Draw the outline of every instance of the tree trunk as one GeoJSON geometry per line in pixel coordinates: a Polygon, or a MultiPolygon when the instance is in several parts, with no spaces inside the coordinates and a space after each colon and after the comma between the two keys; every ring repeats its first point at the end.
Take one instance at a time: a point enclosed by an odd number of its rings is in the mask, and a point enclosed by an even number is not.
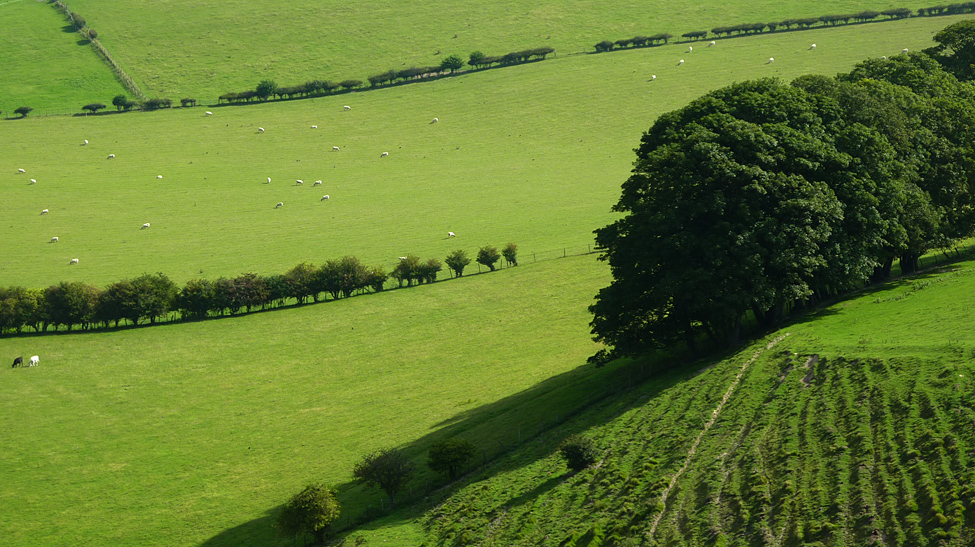
{"type": "Polygon", "coordinates": [[[917,273],[919,256],[911,253],[906,253],[900,257],[899,262],[902,275],[907,274],[917,273]]]}

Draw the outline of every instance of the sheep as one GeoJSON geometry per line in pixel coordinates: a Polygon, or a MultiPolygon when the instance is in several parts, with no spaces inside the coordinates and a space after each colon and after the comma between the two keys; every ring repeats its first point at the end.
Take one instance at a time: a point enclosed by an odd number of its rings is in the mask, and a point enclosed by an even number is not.
{"type": "Polygon", "coordinates": [[[107,159],[111,159],[115,158],[115,154],[112,154],[108,155],[107,159]]]}
{"type": "Polygon", "coordinates": [[[909,49],[908,48],[904,48],[901,53],[903,54],[907,54],[909,51],[909,49]]]}
{"type": "Polygon", "coordinates": [[[161,174],[159,175],[157,175],[157,179],[161,179],[164,177],[161,174]]]}
{"type": "Polygon", "coordinates": [[[322,180],[316,180],[313,185],[314,186],[321,186],[322,184],[322,180]]]}
{"type": "Polygon", "coordinates": [[[774,58],[772,57],[770,57],[768,61],[768,64],[770,64],[774,62],[774,58]]]}
{"type": "Polygon", "coordinates": [[[79,259],[75,258],[69,261],[69,265],[74,265],[79,263],[79,259]]]}
{"type": "Polygon", "coordinates": [[[337,146],[333,146],[332,149],[334,151],[338,151],[341,149],[337,146]]]}
{"type": "Polygon", "coordinates": [[[887,60],[887,56],[882,56],[881,60],[882,59],[883,60],[887,60]]]}
{"type": "Polygon", "coordinates": [[[450,231],[448,231],[448,238],[456,237],[456,234],[454,232],[450,231]]]}
{"type": "Polygon", "coordinates": [[[275,208],[279,208],[283,207],[283,202],[278,202],[275,207],[275,208]]]}
{"type": "Polygon", "coordinates": [[[18,366],[23,366],[23,360],[22,356],[19,356],[13,360],[12,368],[16,368],[18,366]]]}
{"type": "Polygon", "coordinates": [[[41,215],[44,215],[49,213],[49,211],[48,209],[44,209],[41,211],[41,215]]]}
{"type": "Polygon", "coordinates": [[[351,106],[346,105],[342,108],[346,111],[351,110],[351,106]]]}
{"type": "Polygon", "coordinates": [[[712,47],[716,45],[716,42],[714,41],[709,42],[709,43],[707,47],[712,47]]]}
{"type": "Polygon", "coordinates": [[[210,111],[206,111],[205,114],[205,116],[211,116],[214,114],[210,111]]]}
{"type": "Polygon", "coordinates": [[[32,367],[38,365],[39,363],[39,356],[35,355],[30,358],[29,362],[28,367],[32,367]]]}
{"type": "Polygon", "coordinates": [[[655,80],[657,76],[656,75],[652,75],[651,77],[651,81],[655,80]]]}
{"type": "Polygon", "coordinates": [[[817,47],[815,43],[813,43],[812,45],[811,43],[810,49],[815,49],[817,47]]]}
{"type": "Polygon", "coordinates": [[[323,195],[320,201],[325,201],[330,199],[330,196],[328,195],[323,195]]]}
{"type": "Polygon", "coordinates": [[[693,51],[693,47],[691,46],[689,46],[688,50],[688,54],[689,53],[693,51]]]}
{"type": "Polygon", "coordinates": [[[30,179],[30,184],[36,184],[36,179],[32,179],[34,178],[30,179]]]}
{"type": "Polygon", "coordinates": [[[408,258],[405,256],[401,256],[397,258],[402,261],[402,260],[406,260],[408,258]]]}
{"type": "Polygon", "coordinates": [[[439,122],[439,119],[435,117],[435,118],[429,123],[434,124],[439,122]]]}
{"type": "Polygon", "coordinates": [[[318,126],[316,125],[312,125],[311,128],[314,129],[318,129],[318,126]]]}
{"type": "Polygon", "coordinates": [[[55,243],[59,241],[59,239],[56,235],[55,237],[52,237],[50,242],[53,243],[55,243]]]}
{"type": "Polygon", "coordinates": [[[258,127],[258,132],[260,133],[264,133],[265,131],[266,130],[262,127],[258,127]]]}
{"type": "Polygon", "coordinates": [[[678,66],[679,66],[683,64],[684,62],[683,58],[682,60],[681,58],[678,63],[677,62],[678,66]]]}
{"type": "Polygon", "coordinates": [[[268,184],[271,183],[271,179],[272,178],[268,177],[266,183],[264,184],[268,184]]]}
{"type": "Polygon", "coordinates": [[[296,185],[301,185],[303,184],[303,180],[299,179],[296,180],[296,185]]]}
{"type": "Polygon", "coordinates": [[[25,169],[21,168],[19,168],[17,172],[22,174],[26,172],[25,169]]]}
{"type": "Polygon", "coordinates": [[[86,138],[83,142],[83,146],[88,144],[89,142],[86,138]]]}
{"type": "Polygon", "coordinates": [[[149,224],[148,222],[143,224],[141,229],[146,229],[150,228],[150,222],[149,224]]]}
{"type": "Polygon", "coordinates": [[[381,157],[386,157],[390,154],[387,152],[383,152],[381,155],[381,157]]]}

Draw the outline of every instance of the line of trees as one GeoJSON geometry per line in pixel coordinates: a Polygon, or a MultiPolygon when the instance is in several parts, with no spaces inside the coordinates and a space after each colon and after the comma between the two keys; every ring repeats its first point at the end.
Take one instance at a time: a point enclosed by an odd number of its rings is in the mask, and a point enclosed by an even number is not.
{"type": "MultiPolygon", "coordinates": [[[[180,288],[163,273],[148,274],[114,283],[102,289],[83,282],[62,282],[44,289],[31,289],[14,286],[0,289],[0,333],[21,333],[28,328],[40,333],[51,327],[57,332],[63,326],[70,332],[75,326],[85,330],[98,326],[117,327],[124,321],[135,325],[169,319],[176,314],[180,319],[193,320],[283,306],[289,299],[301,305],[309,301],[318,302],[327,297],[335,300],[363,293],[383,291],[390,277],[398,281],[399,287],[435,282],[442,268],[441,261],[432,258],[424,262],[414,255],[408,255],[388,274],[382,266],[368,267],[352,256],[327,261],[319,267],[303,261],[282,275],[262,276],[249,272],[233,278],[222,277],[216,280],[192,279],[180,288]]],[[[448,266],[459,278],[470,261],[463,250],[453,252],[447,259],[448,266]]],[[[493,270],[501,255],[493,246],[484,246],[476,260],[493,270]]],[[[503,254],[511,265],[516,265],[517,246],[510,242],[503,254]]]]}
{"type": "MultiPolygon", "coordinates": [[[[912,16],[912,10],[907,8],[893,8],[880,11],[869,10],[851,14],[827,15],[805,18],[793,18],[775,22],[747,23],[728,26],[719,26],[709,30],[716,37],[754,34],[766,31],[774,32],[780,29],[789,30],[804,30],[818,26],[834,26],[840,24],[861,23],[875,20],[879,18],[894,19],[902,19],[912,16]]],[[[594,45],[596,52],[604,52],[620,49],[644,47],[667,44],[674,35],[661,33],[650,36],[641,36],[613,41],[605,40],[594,45]]],[[[975,2],[966,2],[916,9],[916,16],[936,16],[975,12],[975,2]]],[[[681,37],[691,41],[707,39],[709,31],[700,30],[683,33],[681,37]]]]}
{"type": "MultiPolygon", "coordinates": [[[[719,347],[737,343],[746,315],[763,328],[822,300],[888,277],[896,259],[903,273],[915,272],[921,255],[932,249],[949,249],[975,232],[975,89],[942,68],[937,59],[921,52],[862,62],[849,73],[835,77],[803,76],[786,85],[771,79],[740,83],[710,93],[680,110],[662,115],[642,138],[632,175],[623,185],[621,198],[613,209],[626,216],[594,233],[614,276],[611,285],[601,290],[590,308],[594,338],[612,347],[614,355],[637,355],[684,340],[693,352],[700,340],[719,347]]],[[[968,40],[957,37],[955,56],[975,53],[975,24],[963,24],[968,40]]],[[[938,42],[956,34],[954,25],[935,35],[938,42]]],[[[946,68],[953,55],[941,51],[946,68]]]]}

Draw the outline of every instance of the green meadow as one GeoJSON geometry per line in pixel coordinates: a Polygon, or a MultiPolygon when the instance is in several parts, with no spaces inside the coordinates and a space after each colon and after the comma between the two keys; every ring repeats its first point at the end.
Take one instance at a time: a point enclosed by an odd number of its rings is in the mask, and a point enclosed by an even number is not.
{"type": "MultiPolygon", "coordinates": [[[[5,218],[0,224],[0,283],[38,288],[75,279],[101,286],[146,272],[164,272],[180,284],[192,278],[281,273],[302,261],[320,262],[350,254],[389,269],[403,253],[442,259],[452,250],[516,242],[521,266],[412,288],[224,319],[105,331],[0,338],[0,356],[41,355],[40,367],[0,371],[0,527],[7,545],[288,545],[272,528],[278,506],[310,480],[337,485],[347,525],[379,504],[381,493],[350,484],[352,464],[364,453],[387,446],[403,447],[420,465],[408,508],[358,529],[374,545],[452,544],[475,524],[497,522],[497,544],[514,544],[555,523],[576,504],[608,510],[569,487],[591,475],[568,477],[551,452],[565,432],[588,431],[608,447],[616,431],[645,431],[710,411],[742,361],[732,357],[690,381],[686,370],[638,385],[634,382],[669,360],[616,364],[600,370],[582,366],[598,347],[589,340],[587,305],[609,279],[608,269],[589,252],[593,230],[608,223],[641,133],[655,118],[717,87],[748,79],[846,71],[860,60],[928,46],[933,33],[962,18],[940,17],[722,40],[714,48],[671,46],[595,55],[562,55],[542,62],[327,98],[238,106],[2,121],[0,172],[5,218]],[[423,465],[426,447],[439,437],[461,435],[476,442],[485,460],[513,451],[470,477],[456,498],[423,465]],[[652,410],[631,426],[616,421],[655,399],[665,411],[652,410]],[[441,514],[450,530],[431,524],[441,514]],[[566,421],[592,402],[595,409],[566,421]]],[[[214,89],[266,77],[291,82],[247,55],[268,51],[268,58],[285,58],[248,24],[268,27],[270,8],[241,5],[146,3],[123,6],[138,17],[112,17],[121,6],[73,1],[136,80],[161,93],[207,94],[210,89],[182,87],[196,54],[214,89]],[[153,19],[164,9],[185,29],[155,34],[122,19],[153,19]],[[214,45],[241,48],[220,58],[235,74],[220,80],[214,45]],[[164,56],[172,69],[152,72],[164,56]]],[[[838,357],[939,356],[969,343],[961,308],[946,316],[938,306],[961,305],[970,278],[966,264],[956,273],[910,281],[847,301],[810,322],[790,327],[789,350],[838,357]]],[[[639,466],[660,467],[655,484],[680,465],[678,456],[704,420],[685,420],[684,428],[646,441],[668,455],[656,463],[633,459],[605,468],[592,492],[607,496],[639,466]]],[[[621,26],[625,10],[606,9],[607,23],[564,47],[641,33],[644,27],[621,26]]],[[[459,49],[506,50],[537,45],[512,34],[483,46],[457,32],[459,49]]],[[[356,4],[355,21],[391,23],[394,9],[356,4]]],[[[763,11],[752,5],[741,20],[800,17],[781,6],[763,11]]],[[[567,538],[590,516],[575,512],[557,532],[567,538]]],[[[282,23],[274,32],[298,42],[303,28],[282,23]]],[[[847,5],[817,4],[806,16],[848,10],[847,5]]],[[[767,383],[781,362],[762,360],[760,381],[767,383]]],[[[381,70],[395,45],[382,45],[372,62],[381,70]]],[[[556,6],[547,9],[557,28],[572,28],[556,6]]],[[[290,66],[296,82],[323,75],[290,66]]],[[[537,34],[543,27],[516,20],[508,26],[537,34]]],[[[346,49],[341,62],[369,67],[346,49]]],[[[110,102],[115,90],[80,102],[110,102]]],[[[634,459],[643,441],[625,437],[634,459]]],[[[418,48],[448,47],[412,39],[418,48]]],[[[649,501],[655,491],[631,489],[649,501]]]]}

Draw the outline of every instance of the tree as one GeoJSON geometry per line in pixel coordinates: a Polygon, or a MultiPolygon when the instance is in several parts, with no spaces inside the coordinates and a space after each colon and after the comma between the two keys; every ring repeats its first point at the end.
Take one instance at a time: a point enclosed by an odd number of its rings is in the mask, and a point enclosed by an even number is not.
{"type": "Polygon", "coordinates": [[[517,266],[517,250],[518,246],[515,244],[510,242],[501,250],[502,254],[507,262],[513,266],[517,266]]]}
{"type": "Polygon", "coordinates": [[[469,440],[454,438],[441,440],[434,443],[429,450],[428,466],[432,470],[439,473],[447,473],[450,480],[454,480],[464,465],[476,455],[476,448],[469,440]]]}
{"type": "Polygon", "coordinates": [[[480,248],[476,260],[478,263],[488,267],[491,271],[495,271],[495,263],[500,260],[501,256],[496,247],[487,245],[480,248]]]}
{"type": "Polygon", "coordinates": [[[60,284],[52,286],[44,291],[44,306],[47,311],[49,323],[54,325],[56,331],[59,325],[65,325],[70,332],[73,325],[79,325],[85,328],[94,320],[99,291],[96,287],[80,282],[61,282],[60,284]]]}
{"type": "Polygon", "coordinates": [[[346,90],[349,90],[357,88],[363,85],[363,81],[355,79],[351,79],[349,80],[345,80],[339,83],[338,86],[346,90]]]}
{"type": "Polygon", "coordinates": [[[468,65],[477,68],[479,65],[484,64],[485,56],[484,52],[478,51],[473,51],[469,56],[468,65]]]}
{"type": "Polygon", "coordinates": [[[263,101],[275,94],[278,89],[278,86],[273,80],[265,79],[258,84],[255,92],[256,96],[263,101]]]}
{"type": "Polygon", "coordinates": [[[464,63],[463,59],[458,55],[454,54],[444,58],[441,62],[440,67],[440,71],[446,71],[448,70],[452,73],[459,69],[463,67],[464,63]]]}
{"type": "Polygon", "coordinates": [[[420,274],[422,266],[419,257],[411,254],[400,260],[391,273],[391,276],[398,281],[400,287],[402,287],[405,280],[408,287],[413,285],[413,283],[420,280],[420,274]]]}
{"type": "Polygon", "coordinates": [[[975,79],[975,20],[965,20],[951,25],[936,33],[932,39],[939,44],[923,51],[933,57],[949,72],[960,80],[970,80],[975,79]]]}
{"type": "Polygon", "coordinates": [[[192,98],[184,98],[180,100],[180,102],[182,107],[195,107],[197,102],[196,99],[192,98]]]}
{"type": "Polygon", "coordinates": [[[300,492],[294,495],[285,505],[278,517],[277,524],[282,535],[291,536],[308,533],[313,535],[316,543],[320,545],[324,543],[326,530],[329,525],[338,519],[340,515],[340,505],[336,498],[333,490],[321,484],[309,484],[300,492]]]}
{"type": "Polygon", "coordinates": [[[117,109],[120,113],[124,109],[129,109],[129,99],[124,95],[119,94],[113,98],[112,103],[117,109]]]}
{"type": "Polygon", "coordinates": [[[388,448],[379,450],[368,455],[354,465],[353,472],[353,477],[364,482],[370,486],[377,486],[389,496],[391,504],[395,504],[395,495],[413,478],[415,466],[402,452],[395,449],[388,448]]]}
{"type": "Polygon", "coordinates": [[[95,113],[99,110],[106,108],[106,105],[101,103],[93,103],[83,106],[82,109],[85,110],[92,112],[90,113],[95,113]]]}
{"type": "Polygon", "coordinates": [[[14,110],[14,113],[18,114],[21,118],[25,118],[33,109],[32,107],[25,106],[21,106],[14,110]]]}
{"type": "Polygon", "coordinates": [[[288,296],[296,299],[299,304],[303,304],[309,296],[314,296],[316,301],[319,293],[322,292],[317,288],[316,281],[317,270],[311,263],[303,262],[294,267],[284,274],[285,281],[288,289],[288,296]]]}
{"type": "Polygon", "coordinates": [[[194,279],[187,282],[179,294],[176,301],[176,306],[181,315],[184,319],[203,319],[207,317],[209,313],[213,308],[214,292],[213,284],[208,280],[194,279]]]}
{"type": "Polygon", "coordinates": [[[580,471],[592,465],[598,461],[599,457],[599,453],[591,439],[581,435],[573,435],[564,440],[559,447],[559,452],[570,469],[574,471],[580,471]]]}
{"type": "Polygon", "coordinates": [[[467,255],[466,251],[462,250],[456,250],[446,257],[445,262],[449,269],[452,270],[457,277],[461,277],[463,274],[463,270],[470,264],[471,260],[467,255]]]}
{"type": "Polygon", "coordinates": [[[93,40],[97,39],[98,35],[98,33],[95,29],[88,28],[86,33],[89,38],[89,39],[93,40]]]}

